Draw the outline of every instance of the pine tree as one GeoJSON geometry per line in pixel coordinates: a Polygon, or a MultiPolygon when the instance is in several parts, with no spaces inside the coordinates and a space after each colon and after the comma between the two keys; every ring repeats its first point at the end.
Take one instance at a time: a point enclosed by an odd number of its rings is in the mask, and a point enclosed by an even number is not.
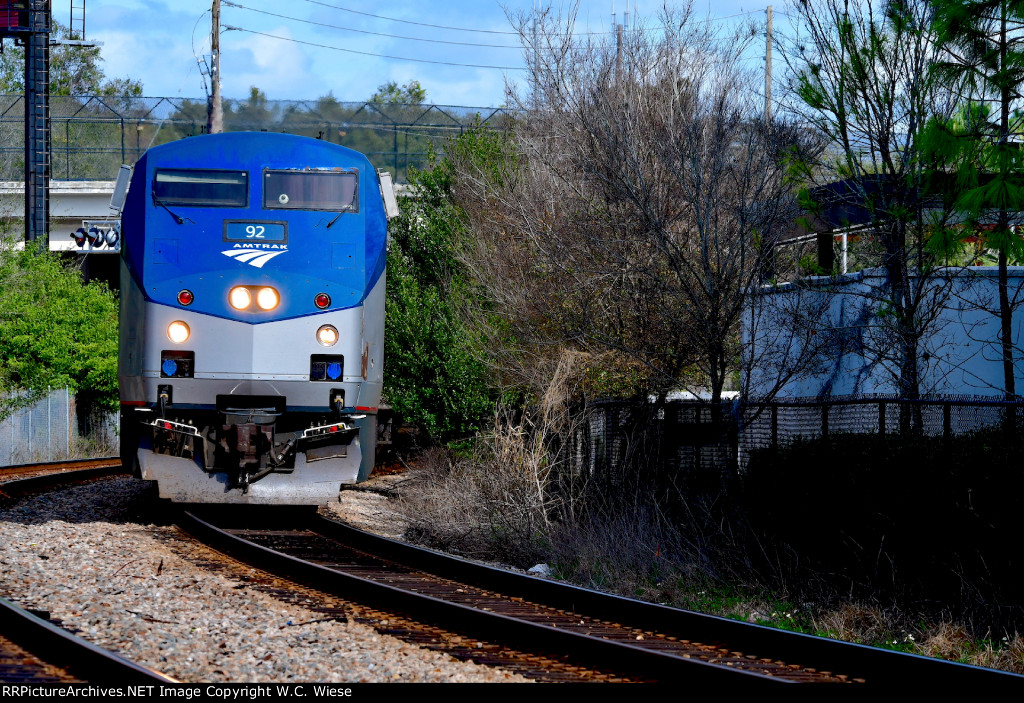
{"type": "Polygon", "coordinates": [[[987,246],[998,253],[998,286],[1001,354],[1004,374],[1004,394],[1009,400],[1016,397],[1012,325],[1019,289],[1011,298],[1008,281],[1008,261],[1024,258],[1024,243],[1011,226],[1011,215],[1024,210],[1024,164],[1020,147],[1024,117],[1020,109],[1023,95],[1019,88],[1024,79],[1024,0],[934,0],[936,35],[946,59],[936,64],[937,74],[957,87],[968,105],[961,113],[960,124],[945,130],[945,136],[953,140],[965,167],[956,180],[955,206],[971,223],[993,226],[986,239],[987,246]]]}

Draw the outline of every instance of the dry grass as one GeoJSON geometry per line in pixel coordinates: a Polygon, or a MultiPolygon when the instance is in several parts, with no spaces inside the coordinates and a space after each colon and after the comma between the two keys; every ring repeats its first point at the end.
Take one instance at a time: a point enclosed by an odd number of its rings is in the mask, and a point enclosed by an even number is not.
{"type": "Polygon", "coordinates": [[[411,490],[405,492],[400,508],[410,523],[408,534],[412,539],[439,548],[521,566],[530,566],[543,556],[556,514],[565,514],[568,502],[557,496],[551,485],[559,468],[550,447],[572,436],[572,419],[566,407],[582,374],[579,355],[565,353],[559,360],[533,411],[500,406],[490,430],[477,437],[469,454],[460,456],[447,449],[433,448],[424,453],[411,477],[411,490]]]}
{"type": "Polygon", "coordinates": [[[902,630],[898,623],[886,612],[868,604],[852,602],[819,613],[812,617],[815,629],[843,641],[870,643],[884,643],[897,646],[901,643],[913,642],[913,635],[902,630]]]}
{"type": "Polygon", "coordinates": [[[517,421],[506,414],[496,419],[494,429],[477,441],[470,456],[460,457],[445,449],[433,448],[426,451],[410,476],[410,490],[404,491],[399,507],[409,523],[407,534],[414,540],[442,549],[481,558],[502,560],[520,566],[536,564],[549,526],[554,505],[548,486],[550,471],[542,444],[528,417],[517,421]]]}
{"type": "Polygon", "coordinates": [[[917,653],[949,660],[963,662],[969,664],[1024,674],[1024,637],[1017,633],[1013,637],[1005,636],[997,644],[989,640],[977,641],[963,627],[948,623],[942,623],[926,631],[921,642],[917,646],[917,653]]]}

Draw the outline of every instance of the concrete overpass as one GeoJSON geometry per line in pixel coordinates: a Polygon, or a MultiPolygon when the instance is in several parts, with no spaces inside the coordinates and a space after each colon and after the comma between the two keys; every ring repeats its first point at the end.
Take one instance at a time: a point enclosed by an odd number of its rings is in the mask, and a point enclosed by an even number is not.
{"type": "MultiPolygon", "coordinates": [[[[68,181],[52,180],[50,184],[50,224],[49,247],[51,251],[63,251],[84,253],[113,254],[119,250],[119,246],[92,248],[88,243],[80,248],[70,234],[87,224],[112,223],[119,222],[119,217],[109,206],[114,189],[115,181],[68,181]]],[[[24,220],[24,181],[1,181],[0,186],[0,216],[17,220],[24,220]]]]}

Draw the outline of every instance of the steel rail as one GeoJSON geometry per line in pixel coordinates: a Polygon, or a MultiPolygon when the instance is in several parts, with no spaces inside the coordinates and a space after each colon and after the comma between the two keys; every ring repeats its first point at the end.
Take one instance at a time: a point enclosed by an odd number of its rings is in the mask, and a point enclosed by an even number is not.
{"type": "Polygon", "coordinates": [[[108,465],[116,462],[120,462],[120,457],[116,456],[107,456],[103,457],[99,457],[76,459],[52,460],[50,461],[11,465],[0,467],[0,470],[8,470],[23,471],[41,469],[64,466],[80,466],[87,468],[97,465],[108,465]]]}
{"type": "Polygon", "coordinates": [[[82,639],[39,617],[20,608],[7,600],[0,598],[0,631],[9,639],[45,662],[68,671],[84,681],[91,683],[140,685],[145,684],[176,684],[177,680],[121,657],[82,639]]]}
{"type": "MultiPolygon", "coordinates": [[[[90,683],[131,684],[171,684],[178,683],[175,679],[130,661],[78,637],[46,620],[23,609],[0,597],[0,631],[10,640],[46,663],[59,667],[90,683]]],[[[4,467],[6,476],[49,468],[56,469],[68,469],[7,481],[0,485],[0,497],[10,499],[54,488],[64,484],[86,481],[123,473],[119,457],[51,462],[4,467]],[[66,468],[70,466],[84,466],[87,468],[66,468]]]]}
{"type": "Polygon", "coordinates": [[[10,477],[10,480],[0,482],[0,503],[11,501],[26,495],[52,489],[67,483],[86,481],[118,475],[129,475],[123,469],[119,457],[106,457],[108,458],[51,462],[4,467],[0,472],[0,479],[10,477]],[[15,478],[21,474],[48,469],[54,469],[50,472],[19,478],[15,478]]]}
{"type": "Polygon", "coordinates": [[[612,620],[621,624],[709,643],[720,642],[732,649],[800,664],[821,671],[840,671],[873,685],[892,686],[918,682],[930,685],[983,686],[997,684],[1024,685],[1024,676],[1001,671],[782,630],[636,600],[491,567],[374,535],[322,516],[315,516],[309,529],[345,544],[429,573],[600,620],[612,620]]]}
{"type": "Polygon", "coordinates": [[[701,682],[737,685],[771,684],[777,681],[752,671],[739,670],[694,658],[688,659],[632,645],[571,632],[452,602],[363,578],[272,550],[232,534],[201,518],[191,511],[182,511],[177,520],[178,526],[209,546],[250,565],[330,594],[383,610],[403,613],[422,622],[484,640],[499,640],[507,646],[561,658],[567,656],[580,665],[611,670],[639,678],[667,682],[701,682]]]}

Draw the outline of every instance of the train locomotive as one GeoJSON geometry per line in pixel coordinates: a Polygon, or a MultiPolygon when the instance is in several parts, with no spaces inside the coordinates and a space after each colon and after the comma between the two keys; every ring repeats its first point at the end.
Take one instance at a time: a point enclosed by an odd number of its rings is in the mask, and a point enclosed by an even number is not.
{"type": "Polygon", "coordinates": [[[122,216],[120,339],[119,367],[122,462],[139,477],[157,482],[160,496],[176,502],[311,505],[337,501],[341,486],[366,479],[374,464],[382,383],[387,218],[385,200],[394,203],[389,178],[382,178],[363,155],[342,146],[286,134],[241,132],[191,137],[149,149],[135,165],[122,216]]]}

